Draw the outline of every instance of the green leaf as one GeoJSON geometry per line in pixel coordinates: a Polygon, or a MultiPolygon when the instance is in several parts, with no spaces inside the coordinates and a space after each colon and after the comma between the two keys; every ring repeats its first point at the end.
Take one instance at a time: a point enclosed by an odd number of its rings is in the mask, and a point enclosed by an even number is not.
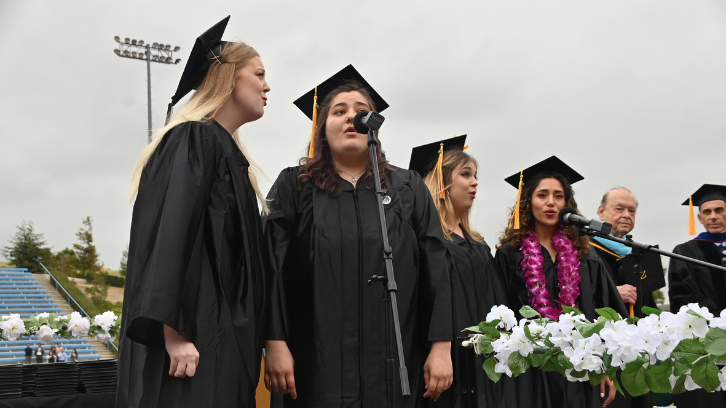
{"type": "Polygon", "coordinates": [[[516,377],[523,373],[529,368],[530,364],[528,359],[522,356],[519,352],[516,351],[509,355],[508,366],[512,372],[513,376],[516,377]]]}
{"type": "Polygon", "coordinates": [[[562,306],[562,309],[565,314],[573,312],[577,315],[584,314],[578,308],[567,306],[562,306]]]}
{"type": "Polygon", "coordinates": [[[671,392],[673,394],[680,394],[686,391],[685,384],[686,375],[682,375],[677,378],[677,379],[675,384],[671,392]]]}
{"type": "Polygon", "coordinates": [[[691,367],[696,360],[702,356],[707,354],[702,343],[696,339],[684,339],[676,346],[672,354],[675,361],[674,370],[674,376],[680,376],[686,373],[691,367]]]}
{"type": "Polygon", "coordinates": [[[631,317],[626,319],[626,323],[630,324],[634,324],[638,322],[641,319],[638,317],[631,317]]]}
{"type": "Polygon", "coordinates": [[[711,328],[706,336],[703,344],[706,351],[710,354],[716,356],[721,356],[726,354],[726,330],[719,328],[711,328]]]}
{"type": "Polygon", "coordinates": [[[491,340],[485,339],[483,338],[480,342],[480,353],[483,354],[489,354],[494,352],[491,340]]]}
{"type": "Polygon", "coordinates": [[[484,333],[488,335],[494,337],[492,338],[497,339],[502,335],[496,328],[496,326],[500,320],[496,320],[492,322],[480,322],[479,327],[479,332],[484,333]]]}
{"type": "Polygon", "coordinates": [[[596,333],[600,334],[598,333],[605,327],[606,320],[595,323],[589,323],[580,325],[577,327],[579,332],[581,333],[583,337],[587,338],[591,336],[596,333]]]}
{"type": "Polygon", "coordinates": [[[643,366],[645,362],[643,358],[639,358],[634,361],[627,364],[621,375],[621,379],[626,390],[633,396],[638,396],[643,395],[649,391],[648,385],[645,380],[645,376],[646,370],[643,366]]]}
{"type": "Polygon", "coordinates": [[[618,379],[616,375],[617,371],[617,370],[611,375],[608,376],[612,379],[617,391],[621,394],[621,396],[625,397],[625,394],[619,380],[618,379]]]}
{"type": "Polygon", "coordinates": [[[496,364],[496,359],[493,357],[489,357],[483,364],[483,368],[489,378],[494,382],[498,382],[502,374],[495,372],[494,368],[496,364]]]}
{"type": "Polygon", "coordinates": [[[646,368],[645,381],[652,392],[659,393],[670,393],[671,389],[670,380],[670,376],[673,371],[673,365],[670,359],[660,363],[660,365],[651,365],[646,368]]]}
{"type": "Polygon", "coordinates": [[[550,333],[543,341],[546,347],[550,348],[550,349],[555,347],[554,343],[552,343],[549,339],[549,338],[551,335],[550,333]]]}
{"type": "Polygon", "coordinates": [[[582,371],[577,371],[573,369],[573,370],[570,371],[570,376],[576,378],[583,378],[587,373],[587,371],[586,370],[582,371]]]}
{"type": "Polygon", "coordinates": [[[545,360],[541,366],[539,370],[545,372],[550,371],[560,372],[559,373],[564,376],[565,374],[565,369],[559,364],[557,356],[553,358],[550,358],[545,360]]]}
{"type": "Polygon", "coordinates": [[[718,375],[720,371],[710,356],[699,359],[693,363],[691,374],[694,382],[710,393],[720,386],[720,381],[718,375]]]}
{"type": "Polygon", "coordinates": [[[599,374],[590,371],[589,376],[589,380],[591,385],[599,385],[605,377],[605,373],[599,374]]]}
{"type": "Polygon", "coordinates": [[[551,358],[553,354],[553,350],[548,348],[544,354],[542,354],[542,361],[540,365],[541,366],[545,365],[550,359],[551,358]]]}
{"type": "Polygon", "coordinates": [[[520,315],[526,319],[537,318],[541,317],[540,313],[536,311],[536,310],[529,306],[525,305],[519,311],[520,315]]]}
{"type": "Polygon", "coordinates": [[[479,326],[472,326],[463,329],[462,332],[467,331],[479,332],[479,326]]]}
{"type": "Polygon", "coordinates": [[[573,365],[567,358],[562,351],[557,357],[559,365],[560,365],[565,369],[574,369],[573,365]]]}
{"type": "Polygon", "coordinates": [[[691,309],[689,309],[688,308],[687,313],[698,317],[706,319],[702,316],[702,315],[698,313],[691,309]]]}
{"type": "Polygon", "coordinates": [[[660,316],[661,312],[662,311],[656,308],[652,308],[647,306],[643,306],[641,309],[644,315],[648,316],[649,315],[654,314],[658,316],[660,316]]]}
{"type": "Polygon", "coordinates": [[[543,356],[539,354],[535,353],[531,353],[528,357],[530,360],[532,366],[535,367],[540,367],[542,364],[543,360],[543,356]]]}
{"type": "Polygon", "coordinates": [[[600,308],[595,310],[597,314],[603,317],[609,321],[618,321],[623,319],[619,316],[619,315],[614,309],[607,307],[605,308],[600,308]]]}

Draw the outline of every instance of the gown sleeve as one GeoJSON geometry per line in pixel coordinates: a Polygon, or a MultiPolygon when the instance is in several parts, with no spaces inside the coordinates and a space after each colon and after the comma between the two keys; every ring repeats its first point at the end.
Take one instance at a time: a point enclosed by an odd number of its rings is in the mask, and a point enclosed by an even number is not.
{"type": "Polygon", "coordinates": [[[267,197],[269,212],[263,219],[263,227],[269,260],[268,264],[272,270],[272,279],[269,312],[269,318],[265,340],[287,340],[287,321],[285,299],[285,286],[283,270],[291,252],[296,232],[296,207],[298,199],[297,182],[298,168],[287,168],[281,172],[272,187],[267,197]]]}
{"type": "Polygon", "coordinates": [[[163,343],[163,323],[169,326],[192,342],[196,337],[196,307],[203,254],[204,226],[202,221],[218,161],[216,138],[206,125],[198,122],[185,122],[170,130],[155,151],[142,176],[134,209],[131,232],[129,279],[127,302],[129,318],[126,335],[133,340],[144,344],[163,343]]]}
{"type": "Polygon", "coordinates": [[[452,319],[452,305],[450,277],[446,261],[446,250],[440,221],[430,193],[418,174],[412,172],[411,181],[411,187],[415,198],[414,207],[415,232],[418,240],[420,263],[419,268],[421,279],[421,291],[419,295],[425,302],[423,313],[428,341],[450,341],[453,328],[452,319]],[[426,316],[431,316],[426,322],[426,316]]]}

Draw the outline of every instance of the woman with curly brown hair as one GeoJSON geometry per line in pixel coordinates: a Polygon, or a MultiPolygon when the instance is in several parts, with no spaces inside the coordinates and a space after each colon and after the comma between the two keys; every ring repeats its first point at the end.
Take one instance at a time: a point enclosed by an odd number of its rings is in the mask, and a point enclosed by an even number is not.
{"type": "MultiPolygon", "coordinates": [[[[584,178],[556,157],[553,156],[505,180],[515,187],[520,186],[520,198],[511,215],[509,224],[501,238],[495,259],[504,275],[510,300],[509,307],[517,313],[524,305],[530,306],[543,316],[556,320],[562,312],[562,306],[578,307],[589,320],[597,318],[595,308],[612,307],[624,316],[626,312],[615,285],[608,275],[602,262],[595,253],[589,251],[588,237],[574,237],[574,227],[565,227],[559,223],[559,212],[565,207],[578,208],[571,185],[584,178]]],[[[600,386],[600,392],[587,382],[570,382],[559,374],[532,369],[515,379],[503,379],[509,390],[503,395],[502,407],[599,407],[609,404],[614,397],[615,391],[611,382],[608,398],[603,401],[606,381],[600,386]]]]}
{"type": "Polygon", "coordinates": [[[393,384],[397,407],[422,407],[427,396],[436,399],[451,383],[451,301],[442,232],[430,194],[418,174],[389,165],[378,141],[379,174],[373,174],[366,134],[357,133],[352,120],[359,111],[382,111],[387,105],[352,67],[348,66],[301,99],[302,110],[315,122],[309,157],[301,159],[301,165],[281,171],[268,196],[270,212],[264,221],[265,235],[275,276],[272,289],[271,310],[266,343],[266,384],[274,393],[285,394],[284,407],[380,407],[386,405],[386,377],[385,363],[386,335],[385,316],[389,307],[382,302],[384,287],[380,283],[367,284],[372,275],[383,275],[385,271],[377,200],[382,199],[374,190],[374,177],[379,177],[386,194],[383,200],[396,280],[403,349],[412,395],[402,398],[398,375],[393,384]],[[322,100],[319,111],[308,109],[316,94],[322,100]]]}

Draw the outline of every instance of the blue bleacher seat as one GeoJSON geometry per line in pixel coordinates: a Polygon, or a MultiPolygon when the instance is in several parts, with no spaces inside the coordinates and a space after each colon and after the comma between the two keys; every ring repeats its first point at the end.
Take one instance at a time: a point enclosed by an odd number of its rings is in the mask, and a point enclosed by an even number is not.
{"type": "MultiPolygon", "coordinates": [[[[0,268],[0,315],[17,314],[24,318],[32,316],[45,312],[63,315],[62,310],[49,294],[26,269],[0,268]]],[[[33,336],[13,341],[0,341],[0,364],[21,363],[25,362],[24,349],[28,343],[35,349],[39,343],[33,336]]],[[[101,358],[96,348],[88,342],[87,338],[79,339],[54,339],[52,344],[61,345],[68,351],[76,349],[79,355],[79,360],[95,360],[101,358]]],[[[44,349],[48,350],[51,345],[43,345],[44,349]]]]}

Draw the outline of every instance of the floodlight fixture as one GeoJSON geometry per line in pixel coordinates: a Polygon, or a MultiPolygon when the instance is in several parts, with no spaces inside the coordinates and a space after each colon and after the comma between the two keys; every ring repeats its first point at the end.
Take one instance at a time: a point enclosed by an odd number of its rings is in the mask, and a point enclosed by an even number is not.
{"type": "Polygon", "coordinates": [[[120,50],[116,49],[115,48],[114,53],[117,55],[121,55],[121,54],[120,50]]]}
{"type": "Polygon", "coordinates": [[[131,43],[130,42],[130,38],[125,38],[124,42],[127,44],[131,43]]]}
{"type": "Polygon", "coordinates": [[[133,45],[137,45],[137,41],[136,39],[132,39],[131,44],[133,45]]]}
{"type": "Polygon", "coordinates": [[[180,47],[179,46],[175,46],[174,51],[174,52],[178,52],[180,49],[180,47]]]}
{"type": "Polygon", "coordinates": [[[144,40],[139,40],[138,43],[139,46],[144,46],[145,43],[144,40]]]}
{"type": "Polygon", "coordinates": [[[120,42],[120,38],[119,36],[115,36],[114,39],[116,42],[120,43],[121,41],[120,42]]]}

